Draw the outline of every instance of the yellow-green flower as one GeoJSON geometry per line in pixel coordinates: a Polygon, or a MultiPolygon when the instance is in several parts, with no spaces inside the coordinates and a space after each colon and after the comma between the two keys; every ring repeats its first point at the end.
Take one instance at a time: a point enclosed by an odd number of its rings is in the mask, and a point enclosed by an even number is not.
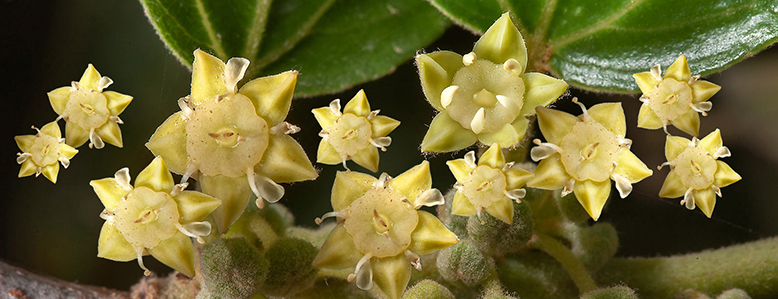
{"type": "Polygon", "coordinates": [[[183,175],[182,184],[191,176],[199,181],[203,192],[222,200],[222,205],[213,213],[220,232],[226,232],[230,225],[240,216],[254,193],[257,198],[256,203],[259,208],[264,207],[264,199],[271,203],[280,200],[284,193],[284,188],[277,183],[294,182],[315,179],[318,175],[302,148],[289,134],[298,132],[300,128],[283,121],[289,112],[298,72],[291,71],[272,76],[254,79],[238,89],[237,84],[242,78],[249,63],[246,58],[232,58],[227,63],[198,49],[194,53],[195,58],[193,68],[191,95],[178,100],[182,111],[173,114],[158,128],[146,145],[154,154],[162,156],[170,166],[172,172],[183,175]]]}
{"type": "Polygon", "coordinates": [[[185,191],[186,184],[176,185],[162,157],[157,157],[137,175],[134,188],[130,183],[129,168],[123,168],[116,172],[115,177],[90,181],[91,185],[105,207],[100,216],[106,221],[102,228],[98,243],[98,257],[119,261],[129,261],[137,259],[146,276],[150,275],[150,271],[143,265],[143,256],[150,254],[166,265],[192,278],[195,274],[194,263],[194,250],[190,237],[197,238],[199,243],[205,243],[201,237],[210,234],[211,224],[202,220],[221,204],[218,199],[196,191],[185,191]]]}
{"type": "Polygon", "coordinates": [[[456,190],[452,208],[452,214],[466,216],[479,215],[484,211],[508,224],[512,224],[514,211],[513,200],[519,202],[526,194],[525,190],[520,188],[532,178],[532,173],[514,166],[514,162],[506,163],[499,143],[494,143],[480,158],[477,165],[475,161],[475,152],[471,151],[466,154],[464,159],[450,160],[447,164],[457,180],[455,186],[456,190]]]}
{"type": "Polygon", "coordinates": [[[699,80],[699,75],[692,76],[685,56],[682,54],[665,72],[664,79],[661,75],[660,64],[654,65],[649,72],[638,73],[633,75],[643,94],[640,99],[643,103],[639,112],[638,127],[649,129],[663,128],[667,134],[667,126],[671,124],[682,131],[697,137],[699,129],[699,112],[706,116],[712,105],[708,100],[719,91],[721,87],[708,81],[699,80]]]}
{"type": "Polygon", "coordinates": [[[701,140],[693,137],[691,141],[682,137],[667,136],[665,148],[665,154],[668,161],[659,167],[669,165],[671,169],[658,195],[664,198],[677,198],[683,196],[682,204],[691,211],[697,206],[710,219],[716,203],[716,195],[722,196],[720,189],[740,180],[740,176],[726,163],[716,159],[730,156],[730,150],[722,143],[721,132],[717,129],[701,140]]]}
{"type": "Polygon", "coordinates": [[[78,83],[74,80],[70,86],[58,88],[48,93],[49,100],[53,109],[59,116],[56,120],[62,119],[66,120],[66,144],[75,147],[79,147],[89,140],[89,148],[103,149],[105,142],[121,148],[123,146],[121,132],[118,124],[123,124],[122,120],[118,117],[134,98],[130,96],[111,91],[102,91],[114,82],[109,78],[101,75],[90,63],[78,83]]]}
{"type": "Polygon", "coordinates": [[[373,172],[378,172],[379,154],[377,147],[386,152],[386,147],[390,145],[392,139],[386,136],[398,126],[400,122],[391,118],[378,115],[379,110],[371,111],[369,103],[363,90],[360,90],[345,106],[342,113],[339,99],[332,101],[328,107],[314,108],[312,112],[322,128],[320,135],[322,139],[319,145],[317,156],[317,162],[332,165],[342,163],[347,170],[346,161],[352,160],[359,165],[373,172]]]}
{"type": "Polygon", "coordinates": [[[421,145],[422,152],[448,152],[463,149],[478,141],[487,145],[497,142],[506,147],[516,146],[524,137],[529,123],[527,117],[535,115],[535,107],[548,105],[556,100],[567,88],[567,84],[563,81],[538,73],[525,73],[527,65],[527,51],[522,37],[511,20],[509,14],[505,13],[495,22],[475,44],[473,51],[463,56],[450,51],[439,51],[415,56],[424,94],[432,106],[440,112],[435,116],[421,145]]]}
{"type": "Polygon", "coordinates": [[[18,174],[19,178],[28,176],[34,174],[38,176],[42,174],[53,183],[56,183],[59,170],[59,163],[66,168],[70,165],[70,161],[79,151],[66,144],[65,140],[61,138],[61,132],[59,127],[55,121],[47,124],[39,130],[33,126],[32,128],[37,131],[37,135],[19,135],[14,137],[15,141],[22,152],[17,154],[17,163],[21,164],[21,168],[18,174]]]}
{"type": "Polygon", "coordinates": [[[531,156],[534,161],[540,161],[535,171],[535,177],[526,184],[530,187],[551,190],[563,188],[562,196],[573,193],[591,217],[596,221],[599,217],[611,191],[611,180],[615,181],[620,197],[625,198],[632,190],[632,185],[651,175],[652,171],[630,151],[631,140],[625,138],[626,130],[625,116],[620,103],[604,103],[593,106],[588,110],[574,99],[583,109],[583,114],[577,117],[567,113],[542,107],[537,108],[539,127],[547,142],[542,144],[538,139],[533,140],[537,146],[531,150],[531,156]]]}
{"type": "MultiPolygon", "coordinates": [[[[333,188],[331,201],[334,212],[326,213],[323,218],[336,217],[339,223],[329,235],[313,263],[313,267],[339,269],[355,267],[355,272],[348,277],[349,281],[355,281],[359,289],[370,290],[375,285],[390,299],[400,298],[409,281],[412,266],[418,270],[422,267],[419,255],[428,254],[455,244],[459,241],[456,235],[447,229],[438,218],[427,212],[417,210],[422,206],[435,206],[444,203],[443,195],[436,189],[431,189],[431,179],[429,163],[425,161],[395,178],[389,177],[385,172],[377,179],[369,175],[355,172],[338,172],[333,188]]],[[[322,220],[317,218],[316,222],[320,224],[322,220]]]]}

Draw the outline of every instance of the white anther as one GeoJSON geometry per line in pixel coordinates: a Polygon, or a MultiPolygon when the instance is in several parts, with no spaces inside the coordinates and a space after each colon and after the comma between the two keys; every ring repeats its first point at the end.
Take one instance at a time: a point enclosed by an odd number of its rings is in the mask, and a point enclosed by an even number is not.
{"type": "Polygon", "coordinates": [[[674,168],[674,164],[671,162],[665,162],[661,164],[657,167],[659,171],[660,170],[664,167],[667,166],[671,167],[671,169],[674,168]]]}
{"type": "Polygon", "coordinates": [[[347,161],[349,158],[349,157],[345,155],[341,155],[342,165],[347,172],[351,172],[350,168],[347,165],[347,161]]]}
{"type": "Polygon", "coordinates": [[[381,149],[382,151],[386,151],[386,147],[390,145],[392,141],[391,137],[386,136],[388,137],[381,137],[373,139],[374,138],[369,139],[369,142],[374,146],[381,149]]]}
{"type": "Polygon", "coordinates": [[[103,76],[103,77],[99,79],[97,89],[98,92],[102,92],[102,91],[113,83],[112,79],[106,76],[103,76]]]}
{"type": "Polygon", "coordinates": [[[688,81],[688,84],[691,85],[695,83],[700,77],[700,75],[696,75],[692,76],[688,81]]]}
{"type": "Polygon", "coordinates": [[[58,160],[64,168],[68,168],[70,164],[70,160],[66,157],[59,157],[58,160]]]}
{"type": "Polygon", "coordinates": [[[71,85],[70,92],[74,92],[79,89],[78,85],[79,87],[78,81],[71,81],[71,85]]]}
{"type": "Polygon", "coordinates": [[[497,95],[495,96],[498,102],[504,107],[509,107],[510,103],[510,98],[509,98],[506,96],[501,95],[497,95]]]}
{"type": "Polygon", "coordinates": [[[440,205],[445,203],[445,199],[441,192],[437,189],[433,188],[423,192],[419,195],[415,201],[415,208],[417,209],[423,206],[431,207],[440,205]]]}
{"type": "Polygon", "coordinates": [[[464,155],[464,160],[467,166],[468,166],[471,168],[476,168],[477,166],[476,162],[475,161],[476,159],[474,150],[469,152],[464,155]]]}
{"type": "Polygon", "coordinates": [[[177,229],[185,235],[189,237],[194,238],[201,244],[205,244],[205,240],[201,236],[206,236],[210,234],[212,228],[210,223],[206,221],[200,222],[194,222],[183,225],[176,223],[177,229]]]}
{"type": "Polygon", "coordinates": [[[512,168],[515,164],[515,162],[513,161],[509,162],[507,162],[502,168],[501,170],[504,172],[505,172],[512,168]]]}
{"type": "Polygon", "coordinates": [[[534,139],[533,142],[537,146],[532,148],[530,153],[531,155],[531,159],[536,162],[547,158],[557,153],[562,153],[563,149],[555,144],[546,142],[545,144],[538,139],[534,139]]]}
{"type": "Polygon", "coordinates": [[[575,180],[574,179],[570,179],[563,188],[561,192],[561,197],[567,196],[568,195],[574,191],[575,180]]]}
{"type": "Polygon", "coordinates": [[[693,197],[693,190],[694,189],[690,188],[684,193],[684,198],[681,202],[682,206],[684,204],[687,209],[692,210],[696,207],[694,195],[693,197]]]}
{"type": "Polygon", "coordinates": [[[291,124],[287,122],[283,122],[274,126],[269,130],[271,134],[278,135],[285,135],[294,134],[300,131],[300,127],[291,124]]]}
{"type": "Polygon", "coordinates": [[[452,103],[454,95],[455,95],[459,88],[459,86],[453,85],[446,87],[441,93],[441,105],[444,109],[446,108],[452,103]]]}
{"type": "Polygon", "coordinates": [[[363,290],[370,290],[373,285],[373,277],[372,268],[370,264],[370,260],[373,256],[369,253],[362,257],[359,261],[357,265],[354,273],[348,276],[348,281],[350,282],[356,280],[357,287],[363,290]]]}
{"type": "Polygon", "coordinates": [[[334,99],[336,100],[331,101],[329,105],[329,107],[332,113],[338,116],[340,116],[342,115],[341,110],[341,106],[340,99],[334,99]]]}
{"type": "Polygon", "coordinates": [[[700,140],[698,138],[694,137],[692,137],[692,139],[689,144],[689,147],[697,147],[700,140]]]}
{"type": "Polygon", "coordinates": [[[31,157],[31,154],[29,153],[17,153],[17,160],[16,160],[18,164],[20,164],[24,163],[27,159],[31,157]]]}
{"type": "Polygon", "coordinates": [[[283,196],[285,192],[283,187],[267,177],[254,173],[253,167],[247,167],[247,177],[250,188],[257,197],[256,204],[259,208],[263,208],[264,204],[263,200],[273,203],[279,201],[283,196]]]}
{"type": "Polygon", "coordinates": [[[618,174],[612,174],[611,177],[614,181],[616,184],[616,188],[622,198],[626,198],[631,192],[633,190],[633,186],[632,185],[628,179],[622,175],[618,174]]]}
{"type": "Polygon", "coordinates": [[[511,71],[518,70],[521,68],[521,64],[515,59],[511,58],[511,59],[506,60],[503,65],[504,69],[507,70],[511,71]]]}
{"type": "Polygon", "coordinates": [[[340,211],[334,211],[326,213],[321,217],[317,217],[314,222],[318,225],[320,225],[325,219],[335,217],[345,218],[346,214],[346,212],[340,211]]]}
{"type": "Polygon", "coordinates": [[[108,211],[109,210],[105,209],[100,213],[99,217],[104,220],[105,220],[110,223],[114,223],[115,222],[115,218],[113,213],[108,211]]]}
{"type": "Polygon", "coordinates": [[[224,71],[224,75],[225,85],[230,93],[237,93],[237,83],[243,78],[248,67],[250,63],[249,59],[238,57],[233,57],[227,61],[224,71]]]}
{"type": "Polygon", "coordinates": [[[731,156],[731,152],[730,151],[726,146],[723,146],[716,149],[713,155],[714,159],[722,158],[731,156]]]}
{"type": "Polygon", "coordinates": [[[585,121],[593,121],[593,119],[589,116],[588,111],[584,104],[579,102],[576,96],[572,100],[573,103],[578,104],[581,108],[583,112],[582,117],[584,122],[585,121]]]}
{"type": "Polygon", "coordinates": [[[626,138],[622,136],[617,136],[616,140],[619,145],[628,149],[630,148],[632,144],[632,140],[628,138],[626,138]]]}
{"type": "Polygon", "coordinates": [[[37,177],[41,175],[42,173],[42,169],[41,167],[37,167],[35,174],[35,177],[37,177]]]}
{"type": "Polygon", "coordinates": [[[661,70],[661,68],[659,64],[655,64],[655,65],[651,67],[650,72],[651,76],[656,80],[658,81],[662,81],[661,70]]]}
{"type": "Polygon", "coordinates": [[[122,120],[117,116],[109,116],[109,119],[119,124],[124,124],[122,120]]]}
{"type": "Polygon", "coordinates": [[[711,187],[717,195],[718,197],[722,197],[721,187],[720,189],[719,187],[715,185],[711,185],[711,187]]]}
{"type": "Polygon", "coordinates": [[[190,120],[192,116],[194,111],[193,110],[190,106],[189,103],[189,96],[184,97],[178,99],[178,105],[182,112],[184,118],[188,120],[189,118],[190,120]]]}
{"type": "Polygon", "coordinates": [[[374,118],[380,113],[380,109],[376,110],[371,111],[367,117],[368,120],[372,120],[374,118]]]}
{"type": "Polygon", "coordinates": [[[91,128],[89,134],[89,139],[90,141],[89,146],[90,150],[92,148],[101,149],[103,148],[105,144],[101,138],[96,132],[94,128],[91,128]]]}
{"type": "Polygon", "coordinates": [[[468,66],[472,64],[477,58],[476,54],[474,52],[470,52],[470,53],[464,55],[462,59],[463,59],[463,64],[466,66],[468,66]]]}
{"type": "Polygon", "coordinates": [[[136,250],[136,254],[139,266],[144,270],[144,276],[149,276],[151,275],[151,271],[147,268],[145,266],[143,262],[143,256],[144,248],[142,247],[136,247],[135,250],[136,250]]]}
{"type": "Polygon", "coordinates": [[[517,189],[509,190],[504,191],[504,195],[514,200],[518,203],[521,203],[520,199],[524,198],[526,195],[526,190],[522,188],[517,189]]]}
{"type": "Polygon", "coordinates": [[[422,267],[421,260],[419,255],[409,250],[405,250],[405,255],[408,259],[411,264],[417,271],[421,271],[422,267]]]}
{"type": "Polygon", "coordinates": [[[712,107],[712,103],[708,101],[704,101],[696,104],[690,104],[691,108],[696,111],[700,113],[704,116],[707,116],[707,112],[710,111],[712,107]]]}
{"type": "Polygon", "coordinates": [[[477,134],[481,133],[484,128],[485,124],[485,110],[482,106],[476,113],[473,118],[470,124],[471,128],[472,131],[476,134],[477,134]]]}
{"type": "Polygon", "coordinates": [[[175,187],[171,190],[170,194],[173,198],[174,197],[182,193],[188,186],[188,182],[183,182],[185,183],[180,183],[173,186],[175,187]]]}
{"type": "Polygon", "coordinates": [[[382,173],[377,181],[373,183],[373,187],[377,189],[382,189],[386,187],[386,185],[391,178],[387,173],[382,173]]]}
{"type": "Polygon", "coordinates": [[[115,173],[114,177],[118,185],[123,189],[128,192],[132,190],[133,188],[130,184],[131,177],[130,176],[129,172],[129,168],[126,167],[119,170],[115,173]]]}

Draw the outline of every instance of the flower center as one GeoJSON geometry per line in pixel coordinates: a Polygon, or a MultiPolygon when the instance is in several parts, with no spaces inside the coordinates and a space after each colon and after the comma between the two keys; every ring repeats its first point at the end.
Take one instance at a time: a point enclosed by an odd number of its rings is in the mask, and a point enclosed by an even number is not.
{"type": "Polygon", "coordinates": [[[486,208],[496,201],[502,199],[507,185],[505,175],[499,170],[483,165],[476,167],[471,173],[469,177],[462,182],[462,192],[476,208],[486,208]]]}
{"type": "Polygon", "coordinates": [[[621,149],[616,139],[616,135],[597,122],[579,122],[573,127],[572,131],[561,140],[560,145],[562,149],[561,160],[567,172],[575,179],[579,181],[590,180],[601,182],[609,179],[614,167],[621,149]]]}
{"type": "Polygon", "coordinates": [[[39,166],[44,166],[52,164],[57,163],[59,155],[59,151],[60,143],[58,139],[52,136],[47,135],[43,134],[39,134],[36,138],[31,149],[31,157],[34,163],[39,166]]]}
{"type": "Polygon", "coordinates": [[[673,120],[690,109],[693,97],[690,86],[685,82],[681,82],[671,78],[666,78],[661,81],[656,89],[648,95],[649,100],[648,105],[657,115],[661,120],[666,121],[673,120]]]}
{"type": "Polygon", "coordinates": [[[718,166],[714,158],[709,155],[709,153],[699,146],[686,148],[673,162],[675,166],[674,170],[679,176],[685,186],[698,190],[708,188],[713,184],[714,176],[718,166]]]}
{"type": "Polygon", "coordinates": [[[205,175],[224,175],[230,177],[239,177],[245,175],[247,168],[252,167],[259,163],[268,145],[269,137],[269,131],[267,122],[256,114],[254,106],[248,98],[240,94],[235,94],[218,100],[215,98],[197,106],[186,125],[187,139],[187,152],[191,161],[198,165],[198,169],[205,175]]]}
{"type": "Polygon", "coordinates": [[[152,248],[159,244],[163,240],[167,239],[173,236],[178,230],[176,226],[179,222],[179,214],[177,204],[169,194],[162,192],[156,192],[146,187],[138,187],[129,192],[122,200],[116,208],[112,211],[114,215],[114,225],[123,235],[128,242],[135,247],[152,248]]]}
{"type": "Polygon", "coordinates": [[[378,258],[395,256],[405,251],[411,242],[411,234],[418,224],[418,213],[411,204],[400,195],[388,188],[377,189],[373,188],[367,192],[344,210],[347,214],[344,225],[347,231],[353,238],[356,248],[363,254],[369,253],[378,258]]]}
{"type": "Polygon", "coordinates": [[[462,68],[456,72],[451,84],[460,87],[454,95],[451,103],[446,109],[451,117],[467,129],[471,129],[471,123],[479,110],[484,108],[484,124],[482,132],[487,133],[498,131],[507,124],[512,123],[519,114],[523,105],[523,100],[525,89],[524,83],[520,76],[511,71],[505,69],[502,64],[497,64],[484,59],[477,59],[470,65],[462,68]]]}
{"type": "Polygon", "coordinates": [[[349,113],[345,113],[332,125],[328,131],[328,140],[338,153],[349,157],[355,154],[360,150],[370,145],[370,139],[372,136],[372,128],[366,117],[359,117],[349,113]]]}
{"type": "Polygon", "coordinates": [[[101,127],[109,119],[110,113],[107,107],[107,99],[102,93],[87,89],[79,88],[72,92],[66,106],[64,114],[68,116],[68,121],[72,122],[87,130],[95,129],[101,127]]]}

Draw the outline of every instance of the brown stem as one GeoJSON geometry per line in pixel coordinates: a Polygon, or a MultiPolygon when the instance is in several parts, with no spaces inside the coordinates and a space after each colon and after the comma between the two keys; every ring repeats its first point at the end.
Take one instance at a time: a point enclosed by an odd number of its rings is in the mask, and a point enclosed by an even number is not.
{"type": "Polygon", "coordinates": [[[82,285],[55,278],[38,275],[17,267],[10,265],[0,259],[0,297],[16,299],[51,298],[130,298],[129,293],[101,287],[82,285]]]}

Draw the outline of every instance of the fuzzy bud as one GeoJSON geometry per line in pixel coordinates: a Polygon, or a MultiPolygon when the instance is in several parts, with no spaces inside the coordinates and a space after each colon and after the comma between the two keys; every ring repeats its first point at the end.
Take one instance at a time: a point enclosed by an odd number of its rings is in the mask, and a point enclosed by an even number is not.
{"type": "Polygon", "coordinates": [[[595,272],[601,268],[609,259],[615,255],[619,245],[617,232],[611,224],[607,223],[597,223],[590,227],[581,227],[571,224],[566,225],[565,233],[572,246],[571,250],[574,255],[579,258],[585,267],[591,272],[595,272]]]}
{"type": "Polygon", "coordinates": [[[468,234],[473,241],[473,245],[488,255],[497,256],[501,256],[512,252],[516,252],[526,245],[532,234],[533,230],[533,225],[530,208],[525,200],[520,203],[513,202],[514,212],[512,224],[508,224],[494,217],[487,213],[481,213],[480,218],[476,216],[469,217],[467,228],[468,234]]]}
{"type": "Polygon", "coordinates": [[[427,279],[419,282],[404,293],[403,299],[454,299],[455,297],[447,288],[440,284],[432,280],[427,279]]]}
{"type": "Polygon", "coordinates": [[[211,242],[203,247],[201,268],[203,287],[210,295],[223,298],[249,298],[258,292],[268,270],[268,261],[244,238],[230,238],[211,242]]]}
{"type": "Polygon", "coordinates": [[[626,286],[616,286],[610,287],[597,289],[582,295],[579,299],[638,299],[638,296],[635,291],[626,286]]]}
{"type": "Polygon", "coordinates": [[[312,263],[318,251],[316,248],[307,241],[293,238],[281,238],[270,246],[264,254],[270,265],[267,277],[262,288],[262,292],[268,296],[288,297],[305,290],[314,284],[317,276],[318,271],[312,268],[312,263]]]}
{"type": "Polygon", "coordinates": [[[453,284],[463,284],[469,287],[474,287],[479,285],[490,276],[490,270],[494,267],[493,263],[489,258],[484,256],[482,252],[468,241],[461,241],[460,243],[441,250],[438,256],[436,264],[439,272],[444,279],[453,284]]]}

